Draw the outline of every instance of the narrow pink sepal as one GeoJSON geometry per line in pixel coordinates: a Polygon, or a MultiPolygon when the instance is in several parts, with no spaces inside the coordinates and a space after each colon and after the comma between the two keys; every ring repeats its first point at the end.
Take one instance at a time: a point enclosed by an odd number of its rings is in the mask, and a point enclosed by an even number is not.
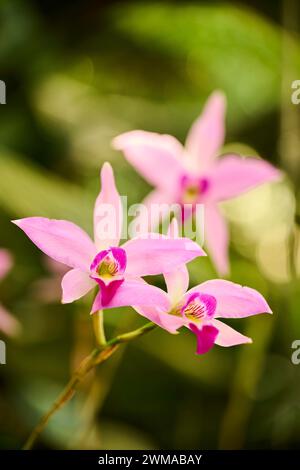
{"type": "Polygon", "coordinates": [[[79,227],[73,223],[63,220],[50,219],[39,217],[31,217],[12,221],[16,225],[23,230],[32,242],[43,252],[55,260],[64,264],[70,267],[82,269],[84,271],[89,271],[90,264],[96,253],[96,249],[94,244],[88,235],[79,227]]]}
{"type": "Polygon", "coordinates": [[[225,95],[221,92],[215,90],[208,99],[202,113],[194,123],[191,128],[187,137],[186,144],[187,153],[191,161],[191,166],[196,172],[205,171],[212,166],[217,155],[224,142],[225,130],[225,123],[226,101],[225,95]]]}
{"type": "Polygon", "coordinates": [[[123,218],[123,211],[121,199],[116,187],[113,170],[110,164],[106,161],[101,170],[101,190],[96,200],[94,210],[94,238],[98,251],[105,249],[111,246],[118,246],[120,239],[122,230],[123,218]]]}
{"type": "MultiPolygon", "coordinates": [[[[174,304],[181,299],[186,292],[188,288],[189,282],[189,275],[188,270],[185,264],[182,264],[175,269],[167,273],[164,273],[164,278],[166,283],[168,295],[174,304]]],[[[179,229],[177,219],[173,218],[170,224],[168,231],[168,237],[175,239],[179,237],[179,229]]]]}

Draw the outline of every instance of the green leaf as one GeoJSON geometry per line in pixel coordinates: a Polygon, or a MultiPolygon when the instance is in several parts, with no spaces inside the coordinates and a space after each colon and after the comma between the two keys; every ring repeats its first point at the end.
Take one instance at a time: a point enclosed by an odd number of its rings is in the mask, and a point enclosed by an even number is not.
{"type": "Polygon", "coordinates": [[[85,192],[79,187],[36,167],[27,161],[17,158],[17,156],[7,153],[0,153],[0,172],[1,176],[0,195],[0,204],[8,213],[18,217],[41,216],[59,219],[67,219],[76,223],[85,228],[90,228],[92,220],[92,203],[85,192]]]}
{"type": "MultiPolygon", "coordinates": [[[[114,17],[117,30],[145,49],[176,60],[178,67],[189,77],[195,95],[203,99],[212,89],[221,88],[226,92],[230,102],[229,115],[235,125],[257,118],[257,113],[265,114],[279,105],[280,95],[282,59],[282,30],[250,9],[244,9],[230,5],[180,5],[157,3],[150,4],[132,4],[117,7],[114,11],[114,17]]],[[[289,57],[296,70],[300,71],[299,54],[299,47],[286,33],[289,57]]],[[[182,92],[186,100],[188,91],[186,87],[182,92]]],[[[172,90],[178,95],[180,89],[172,90]]],[[[195,102],[195,108],[199,109],[199,104],[195,102]]]]}

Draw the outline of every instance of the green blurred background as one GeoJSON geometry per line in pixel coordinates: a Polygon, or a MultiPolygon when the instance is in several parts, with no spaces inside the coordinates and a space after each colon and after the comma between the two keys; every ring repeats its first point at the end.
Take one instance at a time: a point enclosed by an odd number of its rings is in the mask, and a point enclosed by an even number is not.
{"type": "MultiPolygon", "coordinates": [[[[91,298],[66,306],[59,304],[61,267],[50,263],[9,221],[13,218],[37,215],[71,220],[91,231],[93,201],[99,189],[99,168],[106,159],[113,164],[120,193],[129,196],[129,203],[140,202],[150,189],[121,156],[110,148],[111,138],[126,130],[138,128],[172,134],[183,140],[192,121],[200,112],[209,93],[217,88],[224,90],[228,99],[226,150],[238,150],[246,154],[256,153],[284,169],[287,176],[279,183],[262,187],[223,206],[231,231],[231,280],[259,289],[267,298],[275,315],[233,321],[235,327],[253,338],[254,344],[229,349],[216,347],[202,358],[195,355],[195,337],[187,332],[176,336],[158,330],[125,347],[87,380],[74,400],[51,421],[38,444],[39,448],[84,449],[134,449],[299,448],[300,418],[300,366],[291,364],[292,342],[300,337],[300,293],[298,276],[300,269],[299,230],[295,224],[299,216],[300,144],[300,106],[291,105],[291,82],[300,78],[300,44],[297,30],[300,19],[298,0],[237,2],[167,1],[153,2],[77,1],[1,0],[0,5],[0,78],[7,84],[7,104],[0,107],[0,246],[10,249],[14,257],[14,268],[0,286],[0,300],[22,323],[22,334],[16,339],[1,338],[7,342],[7,365],[0,365],[0,448],[19,448],[29,432],[63,387],[75,365],[89,352],[94,343],[89,312],[91,298]]],[[[109,335],[141,325],[144,321],[129,309],[105,312],[106,324],[109,335]]],[[[199,259],[190,264],[191,282],[195,284],[217,276],[209,260],[199,259]]],[[[157,284],[163,287],[162,278],[156,278],[157,284]]]]}

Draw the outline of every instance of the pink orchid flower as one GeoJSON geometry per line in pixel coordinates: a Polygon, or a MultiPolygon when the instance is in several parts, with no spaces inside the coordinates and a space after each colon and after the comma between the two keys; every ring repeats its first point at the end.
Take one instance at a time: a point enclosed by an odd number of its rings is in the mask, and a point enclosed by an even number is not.
{"type": "MultiPolygon", "coordinates": [[[[228,231],[226,223],[218,208],[218,203],[235,197],[256,186],[279,178],[280,172],[267,162],[257,158],[242,158],[236,155],[230,154],[217,159],[224,141],[225,127],[225,111],[226,103],[225,96],[220,92],[214,92],[209,98],[202,114],[193,124],[188,134],[185,147],[172,136],[138,130],[124,133],[113,140],[113,148],[122,151],[130,164],[156,189],[145,198],[144,203],[150,210],[152,204],[164,204],[160,212],[155,215],[163,219],[166,215],[167,204],[177,203],[181,205],[191,204],[194,211],[196,203],[205,204],[205,242],[220,275],[229,273],[228,248],[228,231]]],[[[145,223],[142,215],[139,222],[142,227],[145,223]]]]}
{"type": "MultiPolygon", "coordinates": [[[[14,336],[19,333],[20,327],[19,323],[5,308],[5,307],[0,304],[0,330],[9,336],[14,336]]],[[[13,263],[12,258],[9,252],[4,249],[0,249],[0,280],[4,278],[10,270],[13,263]]]]}
{"type": "MultiPolygon", "coordinates": [[[[252,342],[252,340],[238,332],[226,324],[219,320],[219,318],[242,318],[262,313],[273,313],[262,295],[255,290],[226,280],[217,279],[207,281],[194,287],[188,291],[189,279],[188,271],[185,265],[182,266],[163,275],[167,286],[166,301],[168,307],[164,309],[158,308],[136,308],[137,312],[171,333],[176,333],[178,328],[185,327],[189,328],[197,337],[197,354],[203,354],[209,351],[215,344],[226,347],[252,342]]],[[[170,225],[169,234],[175,238],[179,235],[175,218],[170,225]]]]}
{"type": "Polygon", "coordinates": [[[147,234],[141,238],[131,239],[120,247],[119,243],[121,235],[123,216],[121,200],[116,188],[111,164],[105,163],[102,168],[101,175],[101,190],[96,200],[94,211],[94,242],[83,230],[73,223],[63,220],[55,220],[39,217],[33,217],[12,221],[20,227],[38,248],[53,259],[68,266],[72,269],[65,274],[62,281],[62,303],[69,303],[83,296],[96,286],[100,288],[91,312],[106,308],[136,305],[141,306],[165,306],[165,298],[158,288],[139,281],[140,276],[159,274],[167,270],[176,269],[177,265],[188,262],[198,256],[205,255],[203,251],[197,244],[186,238],[173,239],[169,237],[158,238],[151,234],[147,234]],[[109,233],[104,237],[101,229],[104,215],[103,210],[108,211],[109,215],[109,233]]]}

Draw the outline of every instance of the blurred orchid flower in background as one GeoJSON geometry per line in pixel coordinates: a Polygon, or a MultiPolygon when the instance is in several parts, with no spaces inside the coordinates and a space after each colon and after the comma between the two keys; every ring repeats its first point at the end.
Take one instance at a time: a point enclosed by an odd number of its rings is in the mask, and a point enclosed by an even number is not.
{"type": "MultiPolygon", "coordinates": [[[[113,148],[122,151],[128,161],[151,185],[155,186],[155,190],[148,195],[143,202],[150,209],[153,204],[165,204],[157,217],[163,219],[166,215],[166,204],[179,203],[182,207],[186,204],[191,204],[194,208],[197,203],[205,205],[205,243],[219,274],[229,274],[228,247],[229,241],[227,224],[219,210],[218,203],[235,197],[261,184],[276,180],[280,177],[280,172],[267,162],[258,158],[245,158],[232,154],[225,155],[221,158],[217,158],[224,143],[225,129],[225,113],[226,103],[225,96],[220,92],[216,91],[209,98],[202,113],[192,126],[187,136],[185,148],[178,140],[171,136],[138,130],[127,132],[116,137],[113,141],[113,148]]],[[[145,226],[143,219],[140,226],[145,226]]]]}
{"type": "Polygon", "coordinates": [[[102,166],[101,177],[101,191],[96,200],[94,211],[94,242],[83,230],[73,223],[63,220],[56,220],[39,217],[31,217],[13,221],[16,225],[20,227],[39,249],[55,260],[68,266],[72,269],[65,274],[62,281],[62,303],[69,303],[83,296],[96,286],[101,287],[95,299],[92,312],[105,308],[135,305],[140,306],[150,306],[155,305],[162,308],[166,308],[166,298],[162,291],[158,288],[139,281],[140,276],[154,275],[175,269],[179,265],[186,263],[198,256],[206,255],[202,249],[194,242],[186,238],[157,237],[157,234],[149,234],[142,238],[131,239],[119,248],[119,243],[122,229],[123,215],[121,199],[115,185],[114,175],[110,164],[106,163],[102,166]],[[108,220],[105,218],[106,232],[103,225],[103,219],[108,212],[108,220]]]}
{"type": "MultiPolygon", "coordinates": [[[[18,321],[6,310],[2,304],[0,304],[0,330],[4,333],[9,336],[13,336],[17,335],[20,331],[20,325],[18,321]]],[[[11,268],[13,263],[12,257],[7,249],[0,249],[0,281],[7,275],[11,268]]]]}
{"type": "MultiPolygon", "coordinates": [[[[253,342],[250,338],[243,335],[218,319],[221,318],[242,318],[263,313],[273,313],[262,295],[255,290],[226,280],[217,279],[207,281],[187,291],[189,283],[189,275],[186,266],[182,266],[163,275],[167,286],[166,301],[168,309],[152,308],[136,308],[137,312],[171,333],[175,333],[182,325],[188,328],[197,336],[197,354],[203,354],[209,351],[215,344],[226,347],[253,342]]],[[[178,232],[177,220],[173,219],[169,229],[169,234],[176,239],[178,232]]]]}

